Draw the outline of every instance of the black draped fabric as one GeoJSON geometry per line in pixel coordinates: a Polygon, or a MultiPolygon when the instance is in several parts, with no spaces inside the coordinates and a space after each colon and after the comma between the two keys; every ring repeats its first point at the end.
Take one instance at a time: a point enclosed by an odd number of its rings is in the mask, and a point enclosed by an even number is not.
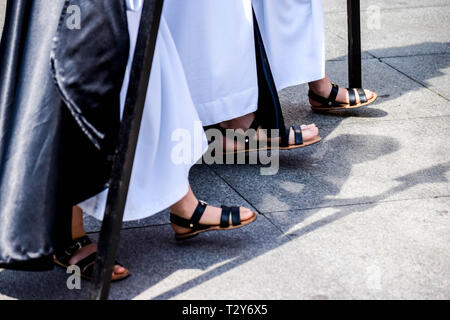
{"type": "Polygon", "coordinates": [[[284,119],[278,94],[270,66],[260,30],[255,13],[253,12],[255,46],[256,52],[256,59],[258,82],[259,91],[257,117],[263,128],[268,129],[279,129],[279,136],[285,140],[288,140],[284,119]]]}
{"type": "Polygon", "coordinates": [[[61,249],[70,238],[71,206],[103,190],[109,177],[110,164],[119,123],[119,95],[128,57],[129,45],[125,7],[122,0],[11,0],[7,4],[6,18],[0,48],[0,267],[24,270],[44,270],[53,268],[52,257],[54,252],[61,249]],[[67,9],[74,5],[78,6],[81,17],[81,29],[70,28],[66,25],[67,9]]]}

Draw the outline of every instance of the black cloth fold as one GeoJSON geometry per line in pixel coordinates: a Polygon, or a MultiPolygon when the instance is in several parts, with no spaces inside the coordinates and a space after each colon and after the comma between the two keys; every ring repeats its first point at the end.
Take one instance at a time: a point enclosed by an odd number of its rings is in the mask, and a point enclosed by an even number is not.
{"type": "MultiPolygon", "coordinates": [[[[285,123],[278,94],[271,69],[256,16],[253,10],[254,32],[254,36],[256,55],[256,59],[258,83],[259,92],[258,101],[258,109],[256,112],[257,118],[263,128],[268,130],[273,129],[279,129],[279,136],[284,140],[288,140],[285,123]]],[[[270,135],[270,131],[267,133],[270,135]]]]}
{"type": "Polygon", "coordinates": [[[112,157],[119,125],[119,96],[128,57],[129,45],[125,6],[122,0],[14,0],[7,2],[6,18],[0,48],[0,268],[25,270],[47,270],[53,267],[52,259],[54,252],[62,249],[70,240],[71,207],[103,190],[109,178],[112,157]],[[69,29],[66,24],[67,8],[72,5],[79,6],[81,14],[81,30],[69,29]]]}

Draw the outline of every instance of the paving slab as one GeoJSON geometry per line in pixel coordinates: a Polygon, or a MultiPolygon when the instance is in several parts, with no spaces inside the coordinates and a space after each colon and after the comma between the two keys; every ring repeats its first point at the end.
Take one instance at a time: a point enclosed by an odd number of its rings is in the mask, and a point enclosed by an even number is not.
{"type": "Polygon", "coordinates": [[[304,253],[313,256],[313,262],[321,266],[323,271],[330,274],[356,299],[450,299],[450,253],[448,249],[450,244],[450,227],[449,220],[450,196],[425,200],[398,201],[351,206],[333,207],[321,209],[282,212],[267,214],[268,218],[283,230],[291,240],[285,247],[301,248],[304,253]]]}
{"type": "MultiPolygon", "coordinates": [[[[111,299],[170,299],[187,292],[201,284],[208,281],[214,281],[218,284],[223,283],[239,283],[243,281],[244,274],[239,278],[224,280],[224,273],[237,268],[249,261],[285,243],[288,239],[281,236],[280,230],[264,217],[260,216],[255,223],[245,228],[224,232],[210,232],[184,242],[175,242],[173,230],[167,225],[128,230],[123,230],[121,234],[121,241],[118,256],[119,261],[130,268],[132,275],[127,281],[116,283],[112,286],[111,299]]],[[[58,268],[52,271],[41,273],[34,273],[6,271],[0,272],[0,294],[8,297],[20,299],[85,299],[89,283],[82,281],[82,290],[69,291],[66,286],[67,276],[63,270],[58,268]]],[[[234,285],[236,297],[240,294],[239,286],[234,285]]],[[[91,236],[96,241],[97,233],[91,236]]]]}
{"type": "Polygon", "coordinates": [[[212,168],[262,213],[268,212],[384,201],[393,200],[425,198],[450,195],[450,163],[448,157],[450,153],[450,146],[448,133],[450,128],[450,117],[445,117],[395,121],[384,121],[344,124],[325,132],[326,137],[321,144],[303,149],[280,153],[280,169],[277,175],[269,176],[260,176],[258,166],[216,166],[212,168]]]}
{"type": "MultiPolygon", "coordinates": [[[[448,53],[450,50],[450,35],[448,31],[450,27],[449,14],[450,10],[450,6],[444,6],[416,7],[391,9],[381,10],[379,24],[373,24],[373,18],[366,14],[362,14],[361,19],[362,51],[367,51],[372,55],[379,58],[384,57],[407,56],[422,54],[448,53]]],[[[326,18],[327,30],[345,39],[347,36],[347,12],[333,13],[326,14],[326,18]]]]}
{"type": "MultiPolygon", "coordinates": [[[[398,71],[392,67],[376,59],[363,60],[363,87],[375,91],[379,97],[377,101],[370,106],[354,110],[325,113],[315,113],[311,112],[307,95],[308,88],[306,84],[285,89],[280,94],[280,98],[286,123],[291,124],[315,123],[320,129],[336,127],[341,124],[354,123],[363,123],[377,121],[398,120],[446,116],[450,115],[450,102],[424,86],[419,80],[414,80],[398,71]]],[[[348,87],[348,70],[346,61],[331,61],[326,64],[328,74],[331,80],[343,87],[348,87]]],[[[439,78],[444,84],[449,82],[446,69],[438,64],[429,67],[430,74],[424,74],[421,81],[428,81],[437,75],[444,74],[439,78]]]]}
{"type": "Polygon", "coordinates": [[[382,61],[386,63],[417,81],[449,100],[450,100],[450,50],[448,54],[425,55],[421,55],[412,57],[398,58],[383,58],[382,61]]]}
{"type": "Polygon", "coordinates": [[[247,228],[230,232],[205,234],[189,243],[174,245],[169,230],[158,229],[154,234],[143,230],[137,232],[125,231],[123,237],[137,243],[137,248],[130,251],[130,242],[126,243],[121,251],[123,260],[131,259],[135,270],[133,277],[128,284],[119,284],[112,292],[112,298],[157,299],[198,299],[202,300],[221,299],[230,300],[253,299],[314,299],[318,297],[337,298],[352,298],[349,294],[327,274],[323,274],[310,258],[299,250],[293,252],[283,248],[288,239],[280,236],[280,231],[261,216],[254,225],[247,228]]]}

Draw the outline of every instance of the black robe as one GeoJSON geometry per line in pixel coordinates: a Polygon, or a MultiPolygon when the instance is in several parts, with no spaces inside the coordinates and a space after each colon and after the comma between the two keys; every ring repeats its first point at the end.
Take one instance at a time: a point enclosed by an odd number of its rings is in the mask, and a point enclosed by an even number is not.
{"type": "Polygon", "coordinates": [[[128,58],[129,44],[125,4],[119,0],[8,0],[6,17],[0,49],[0,267],[23,270],[44,270],[53,268],[52,259],[54,252],[62,249],[70,239],[71,207],[103,190],[108,180],[119,124],[119,96],[128,58]],[[74,11],[68,11],[74,4],[81,12],[80,29],[69,28],[67,20],[74,11]]]}

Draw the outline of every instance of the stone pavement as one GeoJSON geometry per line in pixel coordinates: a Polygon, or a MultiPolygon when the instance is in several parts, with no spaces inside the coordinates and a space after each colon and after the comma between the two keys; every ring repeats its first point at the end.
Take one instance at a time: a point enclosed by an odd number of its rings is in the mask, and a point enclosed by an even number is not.
{"type": "MultiPolygon", "coordinates": [[[[174,242],[166,211],[146,220],[124,224],[119,260],[131,269],[132,278],[112,286],[111,299],[450,299],[450,135],[450,3],[446,0],[362,0],[364,86],[377,92],[381,98],[370,108],[334,114],[313,114],[308,108],[305,85],[287,89],[280,94],[288,124],[316,122],[324,139],[320,145],[280,154],[280,172],[273,176],[260,176],[258,165],[232,166],[196,166],[190,174],[194,190],[200,198],[217,205],[223,203],[249,206],[261,213],[257,222],[246,228],[229,232],[209,233],[183,243],[174,242]],[[368,14],[380,11],[380,29],[368,14]]],[[[81,291],[69,291],[65,285],[67,277],[62,269],[44,273],[27,273],[0,271],[0,299],[81,299],[86,297],[87,281],[81,291]]],[[[327,71],[334,82],[347,86],[346,0],[325,0],[327,31],[327,71]]],[[[97,236],[99,223],[87,217],[86,222],[93,237],[97,236]]],[[[0,10],[4,8],[5,0],[0,0],[0,10]]]]}

